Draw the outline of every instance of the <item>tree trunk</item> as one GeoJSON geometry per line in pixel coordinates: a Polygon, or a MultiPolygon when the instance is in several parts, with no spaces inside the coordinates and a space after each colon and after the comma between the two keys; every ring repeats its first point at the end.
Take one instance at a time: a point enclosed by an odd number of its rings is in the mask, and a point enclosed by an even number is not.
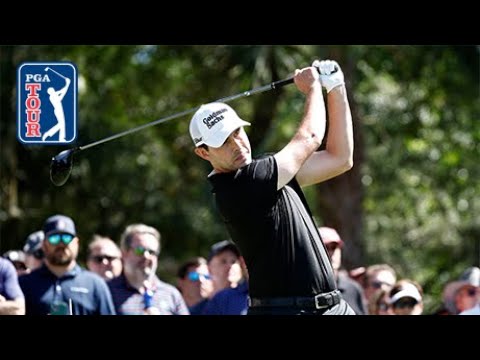
{"type": "Polygon", "coordinates": [[[1,161],[0,172],[2,175],[0,183],[1,190],[0,197],[1,210],[0,225],[2,228],[2,234],[8,234],[8,236],[2,237],[0,245],[2,251],[8,249],[15,244],[17,235],[18,221],[14,221],[19,218],[21,213],[18,203],[18,188],[17,169],[18,167],[16,130],[15,103],[15,81],[14,50],[14,46],[3,46],[0,51],[0,75],[1,87],[0,120],[0,138],[3,139],[0,144],[0,151],[1,161]]]}
{"type": "MultiPolygon", "coordinates": [[[[256,149],[260,148],[260,145],[265,138],[267,133],[268,132],[275,117],[277,110],[279,101],[284,92],[283,87],[270,92],[256,96],[254,100],[253,122],[255,125],[255,131],[250,132],[249,136],[251,143],[252,149],[256,149]]],[[[274,46],[268,53],[267,63],[272,76],[271,82],[272,81],[278,80],[277,61],[274,46]]]]}

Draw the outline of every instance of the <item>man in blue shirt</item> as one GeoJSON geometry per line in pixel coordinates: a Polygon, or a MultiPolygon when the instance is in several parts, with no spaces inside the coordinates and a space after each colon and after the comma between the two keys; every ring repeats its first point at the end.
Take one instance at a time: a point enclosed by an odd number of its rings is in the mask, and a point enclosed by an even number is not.
{"type": "Polygon", "coordinates": [[[248,272],[246,268],[245,262],[236,244],[230,240],[225,240],[214,244],[211,248],[208,258],[208,265],[213,281],[217,283],[214,296],[210,299],[201,313],[203,315],[246,315],[248,308],[248,272]]]}
{"type": "Polygon", "coordinates": [[[206,259],[202,257],[196,257],[188,260],[179,267],[177,274],[177,288],[179,289],[191,315],[200,315],[213,294],[213,286],[206,259]]]}
{"type": "Polygon", "coordinates": [[[42,246],[45,256],[43,265],[38,269],[19,278],[20,284],[25,296],[27,315],[115,315],[115,310],[110,292],[104,280],[97,275],[80,267],[76,261],[79,248],[79,239],[76,235],[75,225],[72,219],[63,215],[56,215],[47,219],[43,229],[45,236],[42,246]]]}
{"type": "Polygon", "coordinates": [[[24,296],[19,286],[17,274],[15,268],[12,263],[8,260],[0,257],[0,315],[25,315],[25,309],[24,296]]]}

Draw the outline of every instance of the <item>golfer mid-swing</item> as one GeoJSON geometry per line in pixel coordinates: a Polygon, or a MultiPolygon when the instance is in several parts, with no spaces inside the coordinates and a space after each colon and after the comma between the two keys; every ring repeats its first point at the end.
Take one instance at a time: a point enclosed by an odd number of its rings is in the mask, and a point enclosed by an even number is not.
{"type": "Polygon", "coordinates": [[[353,136],[351,115],[342,71],[336,62],[327,60],[314,62],[314,66],[295,71],[294,81],[297,87],[306,97],[304,113],[297,131],[289,143],[278,153],[252,160],[249,140],[244,130],[250,123],[242,120],[231,107],[223,103],[212,103],[204,105],[195,113],[190,123],[190,133],[195,145],[195,154],[211,163],[213,170],[209,176],[218,209],[234,242],[239,246],[246,261],[250,278],[249,286],[250,300],[249,314],[355,314],[336,289],[332,267],[304,196],[301,187],[316,184],[339,175],[350,169],[353,164],[353,136]],[[326,115],[322,86],[326,88],[329,114],[329,129],[325,151],[317,151],[325,135],[326,115]]]}

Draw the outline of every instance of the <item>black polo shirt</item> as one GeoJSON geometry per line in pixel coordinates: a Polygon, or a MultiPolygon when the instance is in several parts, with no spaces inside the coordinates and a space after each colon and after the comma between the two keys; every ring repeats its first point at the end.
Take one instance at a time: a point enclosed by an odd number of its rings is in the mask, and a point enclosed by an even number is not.
{"type": "Polygon", "coordinates": [[[308,296],[336,289],[332,268],[326,251],[310,212],[303,193],[298,183],[295,179],[281,189],[277,191],[278,172],[275,158],[271,155],[254,161],[250,164],[234,172],[215,174],[208,177],[213,186],[213,191],[218,209],[227,227],[233,241],[239,246],[246,261],[250,277],[249,286],[250,296],[255,298],[301,296],[308,296]],[[301,216],[302,210],[305,216],[301,216]]]}

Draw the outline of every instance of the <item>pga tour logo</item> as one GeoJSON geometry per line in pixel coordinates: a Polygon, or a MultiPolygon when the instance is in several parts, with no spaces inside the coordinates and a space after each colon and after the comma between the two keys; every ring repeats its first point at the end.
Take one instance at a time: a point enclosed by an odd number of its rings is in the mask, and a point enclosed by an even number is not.
{"type": "Polygon", "coordinates": [[[77,133],[77,80],[78,76],[76,67],[73,63],[65,62],[32,62],[22,64],[18,67],[17,76],[17,136],[20,142],[27,144],[67,144],[72,142],[76,139],[77,133]]]}

